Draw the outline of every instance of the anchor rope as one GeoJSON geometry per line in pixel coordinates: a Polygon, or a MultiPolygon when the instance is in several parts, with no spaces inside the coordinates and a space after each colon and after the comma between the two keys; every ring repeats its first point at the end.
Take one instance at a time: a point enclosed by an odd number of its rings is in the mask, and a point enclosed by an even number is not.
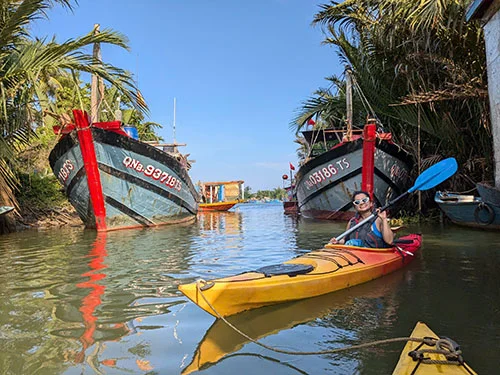
{"type": "Polygon", "coordinates": [[[406,342],[411,341],[425,344],[431,346],[435,345],[438,339],[430,338],[400,337],[373,341],[371,342],[348,346],[340,348],[318,351],[294,351],[282,349],[261,343],[246,334],[232,324],[218,312],[212,304],[211,304],[203,293],[201,284],[207,284],[205,280],[201,279],[196,282],[197,290],[203,299],[216,315],[220,319],[236,332],[248,340],[257,345],[266,349],[279,353],[291,355],[312,355],[331,354],[360,349],[373,346],[397,342],[406,342]]]}

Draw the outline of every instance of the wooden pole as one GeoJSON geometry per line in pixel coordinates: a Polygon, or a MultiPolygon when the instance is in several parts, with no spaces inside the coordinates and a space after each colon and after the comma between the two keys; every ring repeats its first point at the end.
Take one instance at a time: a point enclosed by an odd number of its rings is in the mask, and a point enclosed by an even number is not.
{"type": "Polygon", "coordinates": [[[346,136],[348,142],[352,139],[352,123],[353,119],[352,96],[352,75],[351,77],[352,72],[349,68],[346,71],[346,105],[347,122],[346,124],[347,128],[347,132],[346,136]]]}
{"type": "MultiPolygon", "coordinates": [[[[91,78],[91,123],[98,122],[99,116],[99,106],[102,99],[100,89],[99,78],[97,75],[93,74],[91,78]]],[[[93,50],[93,63],[98,65],[101,61],[101,56],[100,43],[94,43],[93,50]]],[[[93,32],[97,36],[100,32],[100,25],[95,23],[93,32]]]]}

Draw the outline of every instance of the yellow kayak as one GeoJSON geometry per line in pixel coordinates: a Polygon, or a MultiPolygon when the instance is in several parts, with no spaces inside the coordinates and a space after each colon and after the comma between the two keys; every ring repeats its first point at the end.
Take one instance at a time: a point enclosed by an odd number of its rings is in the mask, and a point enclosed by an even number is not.
{"type": "Polygon", "coordinates": [[[232,315],[244,311],[269,305],[308,298],[325,294],[366,282],[390,273],[405,266],[414,258],[413,254],[421,247],[421,235],[413,234],[400,238],[398,247],[379,249],[340,245],[328,245],[322,249],[310,252],[281,264],[265,267],[252,271],[229,277],[207,281],[200,281],[179,286],[179,290],[200,307],[216,317],[232,315]]]}
{"type": "MultiPolygon", "coordinates": [[[[459,351],[459,347],[455,347],[456,343],[451,342],[453,347],[449,351],[449,346],[441,348],[442,353],[448,352],[449,358],[440,353],[431,353],[426,351],[437,351],[439,344],[431,346],[423,343],[408,341],[404,348],[394,371],[392,375],[472,375],[477,373],[470,368],[462,359],[460,364],[455,355],[460,353],[454,353],[453,350],[459,351]]],[[[419,338],[428,338],[441,339],[425,324],[418,321],[410,337],[419,338]]]]}

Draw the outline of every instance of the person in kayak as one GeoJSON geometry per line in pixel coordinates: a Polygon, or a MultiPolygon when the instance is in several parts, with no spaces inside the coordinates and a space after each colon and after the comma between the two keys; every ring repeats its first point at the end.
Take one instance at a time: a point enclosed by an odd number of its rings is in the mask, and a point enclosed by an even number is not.
{"type": "Polygon", "coordinates": [[[368,192],[364,191],[357,191],[353,193],[352,203],[356,211],[355,216],[346,224],[348,229],[370,216],[374,211],[377,215],[376,219],[366,223],[339,241],[338,242],[334,236],[329,242],[333,244],[343,244],[355,246],[378,248],[384,248],[392,246],[394,235],[388,222],[386,212],[379,209],[373,211],[373,203],[368,192]]]}

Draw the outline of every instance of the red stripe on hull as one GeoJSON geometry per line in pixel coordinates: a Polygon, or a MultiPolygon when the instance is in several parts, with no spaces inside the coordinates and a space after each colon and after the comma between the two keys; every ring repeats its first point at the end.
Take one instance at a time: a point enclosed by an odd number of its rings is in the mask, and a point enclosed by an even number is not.
{"type": "Polygon", "coordinates": [[[73,113],[76,125],[78,129],[78,138],[85,169],[90,198],[94,214],[96,230],[99,231],[106,231],[106,212],[97,160],[95,152],[94,143],[87,113],[81,110],[73,110],[73,113]]]}

